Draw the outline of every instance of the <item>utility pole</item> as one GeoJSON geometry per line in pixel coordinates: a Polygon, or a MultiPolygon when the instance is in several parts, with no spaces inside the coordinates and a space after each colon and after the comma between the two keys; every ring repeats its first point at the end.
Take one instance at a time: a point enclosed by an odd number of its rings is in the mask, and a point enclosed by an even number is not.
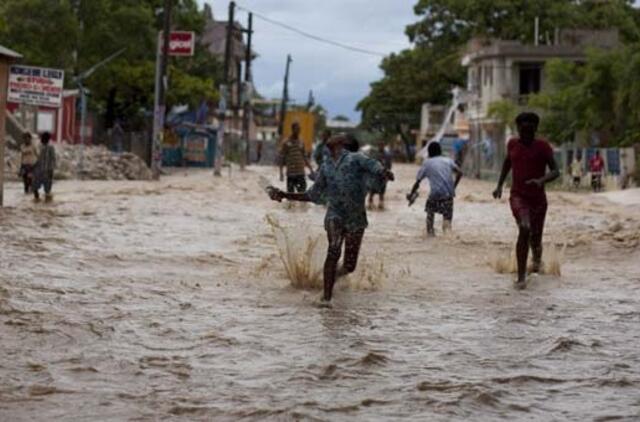
{"type": "Polygon", "coordinates": [[[154,111],[154,117],[152,147],[151,162],[152,172],[154,180],[159,180],[162,162],[162,146],[164,127],[164,120],[166,112],[166,106],[165,102],[167,85],[167,69],[171,27],[171,18],[172,0],[164,0],[164,19],[162,37],[162,43],[159,35],[158,40],[156,66],[155,94],[154,111]]]}
{"type": "Polygon", "coordinates": [[[286,67],[284,79],[283,93],[280,112],[280,119],[279,123],[278,132],[282,139],[284,132],[284,122],[286,115],[286,109],[289,97],[288,90],[288,82],[289,78],[290,66],[292,59],[290,54],[288,54],[287,57],[286,67]]]}
{"type": "Polygon", "coordinates": [[[252,93],[251,84],[252,40],[253,28],[253,13],[250,12],[248,16],[247,39],[247,43],[245,59],[244,91],[243,114],[243,144],[245,148],[245,156],[244,160],[246,164],[250,164],[250,126],[252,114],[251,97],[252,93]]]}
{"type": "MultiPolygon", "coordinates": [[[[233,121],[227,123],[227,107],[234,108],[232,87],[230,73],[233,51],[233,35],[236,3],[232,0],[229,4],[224,60],[224,77],[223,84],[220,88],[221,97],[221,122],[218,135],[222,140],[223,150],[228,149],[231,139],[225,134],[227,125],[231,130],[233,121]]],[[[216,162],[214,172],[214,176],[221,176],[221,171],[222,159],[221,154],[217,152],[216,162]]],[[[231,131],[229,130],[230,136],[231,131]]]]}

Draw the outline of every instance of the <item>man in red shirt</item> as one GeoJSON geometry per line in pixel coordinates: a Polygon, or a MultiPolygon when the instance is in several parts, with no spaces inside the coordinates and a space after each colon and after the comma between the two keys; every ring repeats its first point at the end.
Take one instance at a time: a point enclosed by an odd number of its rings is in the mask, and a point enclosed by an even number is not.
{"type": "Polygon", "coordinates": [[[595,156],[590,159],[589,165],[591,174],[592,182],[592,187],[595,193],[602,190],[602,178],[605,166],[604,160],[602,158],[599,150],[596,150],[595,156]]]}
{"type": "Polygon", "coordinates": [[[544,140],[535,137],[539,122],[539,117],[534,113],[521,113],[516,119],[516,123],[519,137],[510,139],[507,145],[507,155],[503,164],[497,187],[493,194],[496,199],[501,198],[503,185],[509,171],[513,169],[510,202],[511,209],[519,228],[516,250],[518,273],[518,278],[515,284],[515,288],[522,289],[526,287],[526,269],[529,247],[531,247],[533,258],[533,272],[537,272],[541,269],[542,257],[542,239],[544,224],[547,208],[547,201],[544,186],[559,177],[560,173],[554,158],[551,146],[544,140]],[[546,171],[549,166],[550,172],[546,171]]]}

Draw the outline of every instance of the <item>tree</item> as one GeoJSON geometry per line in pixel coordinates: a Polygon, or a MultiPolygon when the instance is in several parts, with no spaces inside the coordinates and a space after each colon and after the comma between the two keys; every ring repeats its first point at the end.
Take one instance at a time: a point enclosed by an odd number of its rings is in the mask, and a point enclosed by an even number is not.
{"type": "Polygon", "coordinates": [[[349,117],[340,114],[334,117],[333,120],[338,121],[344,122],[348,122],[350,121],[349,117]]]}
{"type": "MultiPolygon", "coordinates": [[[[84,82],[91,93],[90,108],[107,115],[107,125],[116,116],[125,117],[130,120],[141,116],[152,108],[157,35],[162,25],[162,13],[155,12],[163,7],[163,0],[3,0],[0,4],[0,43],[12,47],[24,55],[24,64],[61,68],[66,70],[66,86],[74,89],[73,76],[87,69],[122,48],[126,48],[126,52],[84,82]]],[[[194,57],[170,59],[168,104],[196,104],[203,100],[215,101],[218,96],[214,81],[219,80],[221,66],[218,59],[210,54],[204,46],[197,45],[194,57]]],[[[205,24],[205,14],[199,10],[196,0],[182,0],[174,2],[173,19],[174,27],[202,34],[205,24]]]]}
{"type": "Polygon", "coordinates": [[[640,44],[633,44],[617,50],[609,51],[590,50],[586,63],[580,64],[558,60],[549,61],[544,69],[548,83],[547,88],[543,92],[531,97],[529,105],[540,109],[545,113],[540,130],[556,142],[573,142],[576,133],[583,132],[589,135],[595,135],[603,145],[624,145],[640,141],[640,49],[640,44]]]}

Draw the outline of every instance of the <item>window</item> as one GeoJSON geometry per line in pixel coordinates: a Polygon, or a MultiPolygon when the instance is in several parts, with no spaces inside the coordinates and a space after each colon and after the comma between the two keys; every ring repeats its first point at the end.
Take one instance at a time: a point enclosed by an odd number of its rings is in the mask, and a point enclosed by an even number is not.
{"type": "Polygon", "coordinates": [[[524,64],[520,64],[519,69],[519,95],[527,95],[540,92],[541,89],[542,63],[526,63],[524,64]]]}

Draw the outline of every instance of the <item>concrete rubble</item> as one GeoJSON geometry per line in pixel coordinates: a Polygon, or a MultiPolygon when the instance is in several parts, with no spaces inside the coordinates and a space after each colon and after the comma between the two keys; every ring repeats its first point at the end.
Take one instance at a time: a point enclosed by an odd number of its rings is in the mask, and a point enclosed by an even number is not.
{"type": "MultiPolygon", "coordinates": [[[[74,179],[103,180],[150,180],[152,176],[151,171],[143,160],[136,155],[128,152],[118,153],[113,152],[102,146],[85,146],[84,151],[84,158],[82,162],[83,171],[79,171],[82,152],[81,146],[66,144],[54,144],[57,156],[57,169],[55,173],[55,179],[74,179]]],[[[19,151],[7,147],[5,157],[5,174],[8,180],[17,180],[20,161],[19,151]]]]}

